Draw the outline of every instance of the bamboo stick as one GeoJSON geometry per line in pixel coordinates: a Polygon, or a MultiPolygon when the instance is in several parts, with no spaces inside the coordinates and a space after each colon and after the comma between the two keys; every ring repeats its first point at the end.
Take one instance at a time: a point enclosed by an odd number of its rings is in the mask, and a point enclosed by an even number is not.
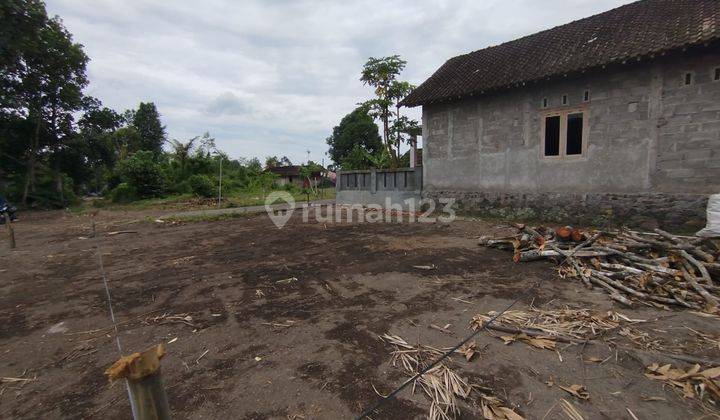
{"type": "Polygon", "coordinates": [[[136,410],[133,414],[135,420],[170,420],[169,406],[160,371],[160,360],[164,354],[164,349],[162,345],[157,345],[141,353],[135,353],[129,356],[123,356],[104,372],[111,381],[125,378],[128,384],[132,407],[136,410]]]}

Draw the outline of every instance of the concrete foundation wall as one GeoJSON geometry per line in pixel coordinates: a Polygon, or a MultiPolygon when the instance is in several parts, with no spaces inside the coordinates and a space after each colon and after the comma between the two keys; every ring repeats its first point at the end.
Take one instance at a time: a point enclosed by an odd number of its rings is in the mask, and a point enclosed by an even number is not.
{"type": "Polygon", "coordinates": [[[590,194],[637,194],[650,196],[664,194],[699,194],[699,204],[707,194],[720,192],[720,82],[713,80],[714,69],[720,66],[720,51],[703,51],[670,56],[647,63],[635,63],[560,81],[540,83],[490,95],[423,107],[423,153],[425,189],[428,196],[449,193],[510,193],[515,195],[549,193],[571,196],[590,194]],[[561,110],[584,108],[587,127],[587,148],[584,157],[563,160],[545,158],[541,155],[543,114],[549,110],[561,110]],[[683,82],[685,72],[693,73],[693,82],[687,87],[683,82]],[[583,102],[584,90],[589,90],[590,100],[583,102]],[[568,105],[561,105],[562,94],[568,96],[568,105]],[[548,98],[548,109],[541,108],[543,98],[548,98]]]}
{"type": "Polygon", "coordinates": [[[382,170],[348,171],[338,172],[336,187],[336,204],[344,205],[379,206],[383,208],[391,208],[409,210],[419,210],[422,190],[422,168],[403,168],[395,170],[382,170]]]}

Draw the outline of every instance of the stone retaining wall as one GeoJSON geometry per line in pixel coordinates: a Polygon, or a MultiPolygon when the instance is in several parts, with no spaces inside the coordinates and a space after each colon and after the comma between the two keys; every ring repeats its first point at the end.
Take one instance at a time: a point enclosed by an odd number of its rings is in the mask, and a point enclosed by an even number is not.
{"type": "Polygon", "coordinates": [[[609,194],[591,193],[586,194],[564,193],[524,193],[476,192],[444,190],[440,191],[423,191],[423,197],[437,200],[441,198],[455,198],[459,211],[467,213],[512,219],[537,219],[547,222],[587,225],[600,227],[611,226],[628,226],[649,229],[659,227],[664,229],[688,231],[702,228],[705,224],[708,195],[702,194],[665,194],[661,193],[633,194],[609,194]]]}

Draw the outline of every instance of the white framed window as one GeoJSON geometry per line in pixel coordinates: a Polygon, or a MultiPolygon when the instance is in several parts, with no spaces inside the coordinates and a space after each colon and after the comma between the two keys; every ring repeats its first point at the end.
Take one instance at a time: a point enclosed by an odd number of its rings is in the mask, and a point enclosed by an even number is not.
{"type": "Polygon", "coordinates": [[[582,108],[575,108],[566,110],[547,112],[541,114],[541,123],[540,154],[543,159],[569,159],[580,158],[586,156],[588,140],[588,113],[586,109],[582,108]]]}

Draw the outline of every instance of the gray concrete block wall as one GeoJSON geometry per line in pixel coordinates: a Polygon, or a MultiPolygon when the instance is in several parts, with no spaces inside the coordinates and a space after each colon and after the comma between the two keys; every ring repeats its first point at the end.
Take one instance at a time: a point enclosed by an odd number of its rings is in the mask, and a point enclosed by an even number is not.
{"type": "Polygon", "coordinates": [[[655,186],[663,191],[682,192],[718,192],[720,181],[720,81],[714,81],[714,68],[720,67],[720,53],[699,56],[695,60],[679,61],[670,61],[663,69],[663,88],[662,107],[658,122],[658,154],[655,181],[655,186]],[[682,74],[690,71],[693,75],[693,82],[690,86],[683,85],[682,74]]]}
{"type": "MultiPolygon", "coordinates": [[[[630,64],[563,80],[533,84],[503,92],[446,103],[423,106],[423,135],[424,189],[428,196],[445,195],[450,192],[463,195],[505,193],[521,197],[525,194],[558,194],[568,199],[578,194],[639,195],[660,198],[656,201],[668,208],[678,194],[700,206],[707,194],[720,192],[720,82],[712,80],[714,68],[720,67],[720,52],[706,50],[702,52],[688,52],[660,58],[650,62],[630,64]],[[542,114],[548,110],[584,107],[588,128],[586,156],[565,160],[549,160],[541,156],[541,134],[542,114]],[[687,87],[682,84],[685,70],[694,73],[693,85],[687,87]],[[585,89],[590,91],[590,102],[582,102],[585,89]],[[568,95],[569,105],[561,106],[561,95],[568,95]],[[541,108],[542,98],[548,98],[548,109],[541,108]],[[687,194],[698,194],[697,200],[691,200],[687,194]]],[[[682,209],[678,214],[689,215],[688,211],[682,209]]],[[[699,214],[704,208],[691,213],[699,214]]]]}
{"type": "Polygon", "coordinates": [[[426,190],[441,189],[496,191],[636,192],[684,192],[707,193],[720,191],[720,83],[711,80],[711,71],[720,64],[720,53],[711,52],[639,64],[587,75],[583,77],[530,86],[485,96],[423,107],[424,163],[426,190]],[[589,127],[587,156],[580,159],[557,161],[542,159],[541,152],[541,102],[544,97],[548,97],[550,109],[586,108],[589,127]],[[683,68],[696,74],[694,84],[689,87],[681,86],[683,68]],[[564,108],[560,102],[563,94],[568,94],[569,104],[564,108]],[[586,89],[590,91],[590,101],[584,104],[582,96],[586,89]]]}
{"type": "Polygon", "coordinates": [[[394,170],[384,170],[378,169],[351,171],[339,171],[336,186],[336,204],[343,205],[379,206],[384,208],[392,206],[406,210],[419,210],[422,196],[422,168],[402,168],[394,170]]]}

